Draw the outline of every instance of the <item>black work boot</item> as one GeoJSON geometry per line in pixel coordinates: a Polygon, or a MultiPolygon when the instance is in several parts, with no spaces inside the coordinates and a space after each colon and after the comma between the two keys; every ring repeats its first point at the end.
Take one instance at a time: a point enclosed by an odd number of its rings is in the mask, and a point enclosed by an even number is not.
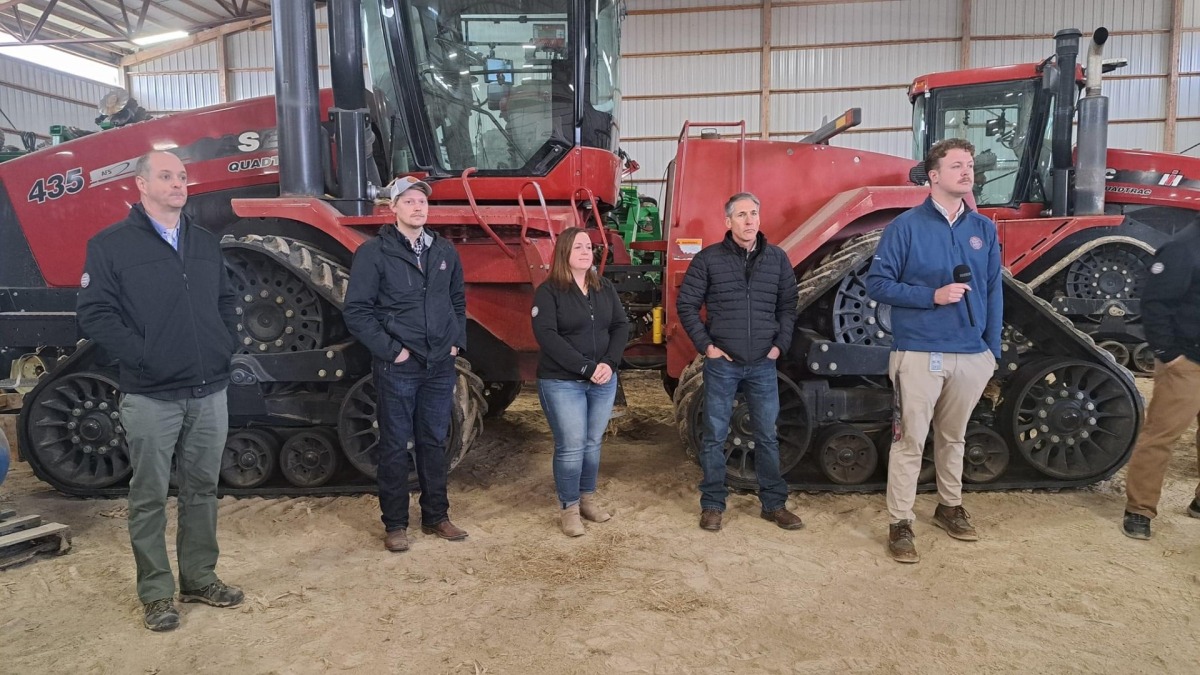
{"type": "Polygon", "coordinates": [[[912,520],[902,520],[889,526],[888,550],[893,559],[902,563],[916,563],[921,559],[915,548],[914,535],[911,528],[912,520]]]}
{"type": "Polygon", "coordinates": [[[188,591],[180,590],[180,602],[198,602],[217,607],[233,607],[239,605],[244,600],[244,593],[239,589],[225,584],[218,579],[202,588],[188,591]]]}
{"type": "Polygon", "coordinates": [[[1187,515],[1194,518],[1200,518],[1200,498],[1195,498],[1189,505],[1187,509],[1187,515]]]}
{"type": "Polygon", "coordinates": [[[944,530],[953,538],[965,541],[977,541],[979,537],[974,527],[970,522],[970,516],[961,505],[953,507],[940,504],[936,507],[932,523],[944,530]]]}
{"type": "Polygon", "coordinates": [[[700,518],[700,527],[705,530],[710,531],[719,531],[722,526],[722,512],[716,509],[703,509],[700,518]]]}
{"type": "Polygon", "coordinates": [[[1147,540],[1151,538],[1151,525],[1150,518],[1141,514],[1137,514],[1126,511],[1123,519],[1122,530],[1125,535],[1131,538],[1143,540],[1147,540]]]}
{"type": "Polygon", "coordinates": [[[159,632],[169,631],[178,627],[180,623],[180,616],[171,598],[165,598],[144,604],[144,624],[149,630],[159,632]]]}

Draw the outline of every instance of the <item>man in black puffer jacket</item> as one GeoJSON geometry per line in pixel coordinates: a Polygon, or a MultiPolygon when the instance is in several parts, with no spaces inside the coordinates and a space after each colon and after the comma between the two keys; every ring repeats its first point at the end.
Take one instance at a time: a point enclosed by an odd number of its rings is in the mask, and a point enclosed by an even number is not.
{"type": "Polygon", "coordinates": [[[788,257],[781,248],[769,244],[759,230],[759,200],[749,192],[732,195],[724,207],[728,232],[722,241],[704,248],[691,262],[677,296],[678,318],[698,351],[704,355],[705,414],[700,461],[704,473],[701,485],[701,528],[712,531],[720,530],[727,495],[724,448],[729,430],[735,396],[741,384],[750,413],[755,441],[754,457],[763,517],[786,529],[801,529],[802,520],[786,509],[787,487],[780,471],[776,421],[779,411],[776,359],[789,348],[796,316],[797,281],[788,257]],[[707,309],[707,321],[699,319],[702,305],[707,309]]]}
{"type": "Polygon", "coordinates": [[[125,431],[133,473],[129,487],[129,529],[145,626],[157,632],[177,628],[180,617],[173,603],[175,586],[165,541],[166,505],[174,456],[178,478],[178,553],[180,600],[232,608],[243,600],[243,591],[220,582],[214,571],[219,552],[216,536],[217,499],[216,490],[228,426],[226,391],[237,330],[234,293],[227,276],[218,238],[181,214],[187,198],[187,174],[181,159],[167,152],[152,152],[137,160],[134,180],[142,198],[125,219],[90,239],[77,307],[77,318],[85,334],[118,362],[121,397],[118,414],[125,431]]]}

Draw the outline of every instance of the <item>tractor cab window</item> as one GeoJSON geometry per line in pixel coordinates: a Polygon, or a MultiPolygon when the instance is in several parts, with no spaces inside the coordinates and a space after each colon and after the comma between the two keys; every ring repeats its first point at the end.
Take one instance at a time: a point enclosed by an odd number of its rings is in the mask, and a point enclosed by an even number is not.
{"type": "Polygon", "coordinates": [[[923,161],[927,153],[929,145],[926,141],[928,132],[926,127],[925,110],[926,95],[918,95],[913,102],[913,158],[918,161],[923,161]]]}
{"type": "Polygon", "coordinates": [[[1036,112],[1037,89],[1035,81],[974,85],[942,89],[934,92],[929,119],[931,141],[954,137],[966,139],[975,146],[975,197],[979,206],[1008,206],[1020,200],[1017,190],[1018,182],[1023,180],[1022,161],[1028,149],[1040,146],[1042,127],[1038,126],[1034,134],[1036,142],[1032,144],[1030,132],[1036,112]]]}

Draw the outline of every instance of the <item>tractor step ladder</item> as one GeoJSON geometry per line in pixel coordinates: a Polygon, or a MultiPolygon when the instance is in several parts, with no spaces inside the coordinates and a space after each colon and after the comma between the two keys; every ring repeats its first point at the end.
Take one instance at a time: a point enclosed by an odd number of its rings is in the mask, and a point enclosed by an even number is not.
{"type": "Polygon", "coordinates": [[[70,527],[59,523],[42,524],[42,516],[34,515],[18,517],[15,511],[10,509],[0,509],[0,571],[29,561],[39,554],[58,555],[66,553],[71,547],[70,527]]]}

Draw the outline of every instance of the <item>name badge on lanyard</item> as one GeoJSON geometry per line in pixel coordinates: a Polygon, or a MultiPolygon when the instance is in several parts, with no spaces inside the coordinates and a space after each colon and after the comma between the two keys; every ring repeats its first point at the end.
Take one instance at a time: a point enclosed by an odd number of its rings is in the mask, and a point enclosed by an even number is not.
{"type": "Polygon", "coordinates": [[[929,362],[929,372],[942,372],[943,368],[943,354],[940,352],[931,352],[929,362]]]}

